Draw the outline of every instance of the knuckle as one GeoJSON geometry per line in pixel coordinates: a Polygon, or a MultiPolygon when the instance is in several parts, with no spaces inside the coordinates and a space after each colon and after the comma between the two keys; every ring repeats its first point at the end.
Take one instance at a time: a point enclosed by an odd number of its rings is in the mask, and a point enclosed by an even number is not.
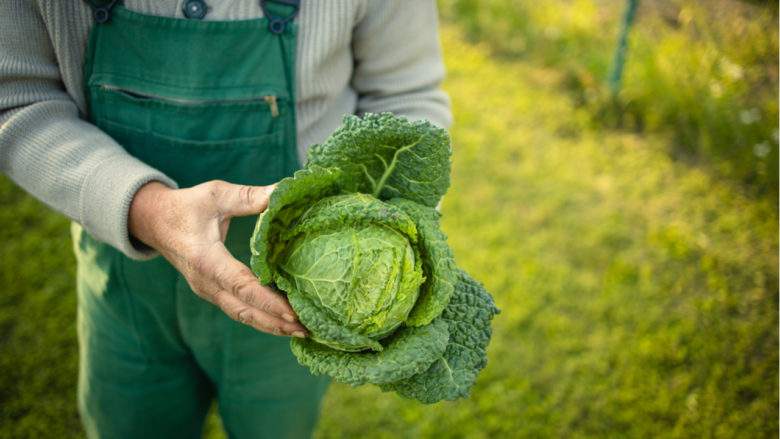
{"type": "Polygon", "coordinates": [[[223,290],[218,290],[210,295],[211,301],[220,307],[220,308],[224,309],[225,307],[225,291],[223,290]]]}
{"type": "Polygon", "coordinates": [[[231,293],[236,297],[242,301],[249,305],[254,305],[256,301],[254,296],[252,293],[252,283],[245,280],[239,280],[234,282],[231,286],[231,293]]]}
{"type": "Polygon", "coordinates": [[[238,189],[239,198],[241,202],[248,206],[253,204],[253,200],[255,195],[256,189],[254,186],[245,185],[241,185],[238,189]]]}
{"type": "Polygon", "coordinates": [[[244,307],[235,312],[235,320],[236,320],[244,324],[250,324],[254,321],[251,308],[247,307],[244,307]]]}
{"type": "Polygon", "coordinates": [[[301,330],[300,328],[293,325],[288,324],[284,324],[284,326],[282,329],[283,333],[286,334],[291,334],[296,331],[300,331],[301,330]]]}
{"type": "Polygon", "coordinates": [[[270,334],[276,334],[276,331],[280,328],[278,328],[266,319],[259,319],[254,322],[254,325],[257,329],[270,334]]]}
{"type": "Polygon", "coordinates": [[[273,302],[270,300],[268,300],[267,299],[262,301],[259,305],[259,306],[261,310],[267,313],[271,312],[273,308],[273,302]]]}
{"type": "Polygon", "coordinates": [[[212,188],[216,189],[220,189],[224,187],[227,183],[226,181],[218,179],[215,179],[208,182],[210,184],[212,188]]]}
{"type": "Polygon", "coordinates": [[[204,183],[206,189],[209,194],[212,198],[218,198],[225,188],[226,182],[221,180],[211,180],[211,181],[204,183]]]}
{"type": "MultiPolygon", "coordinates": [[[[227,275],[227,271],[223,266],[219,266],[213,268],[211,275],[213,280],[219,285],[223,286],[229,284],[229,280],[227,275]]],[[[233,295],[235,286],[230,285],[230,291],[233,295]]]]}
{"type": "Polygon", "coordinates": [[[276,329],[267,320],[263,319],[254,319],[256,320],[252,322],[252,326],[259,330],[270,334],[274,334],[276,329]]]}

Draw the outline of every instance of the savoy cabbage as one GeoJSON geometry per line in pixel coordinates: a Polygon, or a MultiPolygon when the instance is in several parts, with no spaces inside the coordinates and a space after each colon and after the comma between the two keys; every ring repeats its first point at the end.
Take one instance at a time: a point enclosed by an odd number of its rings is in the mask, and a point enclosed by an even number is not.
{"type": "Polygon", "coordinates": [[[466,397],[479,372],[486,364],[486,349],[491,335],[490,322],[498,310],[484,287],[457,267],[440,226],[436,207],[450,184],[450,144],[447,132],[425,121],[411,122],[388,113],[345,117],[344,122],[323,144],[311,147],[306,167],[280,182],[271,197],[268,208],[259,218],[251,240],[252,268],[263,284],[274,285],[285,294],[311,337],[291,340],[291,348],[298,361],[316,374],[326,374],[340,382],[356,385],[371,383],[425,403],[466,397]]]}

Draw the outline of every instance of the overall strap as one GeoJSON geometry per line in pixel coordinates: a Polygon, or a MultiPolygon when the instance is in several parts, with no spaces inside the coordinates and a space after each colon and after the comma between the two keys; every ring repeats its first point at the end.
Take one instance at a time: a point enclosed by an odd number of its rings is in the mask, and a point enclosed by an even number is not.
{"type": "Polygon", "coordinates": [[[291,21],[297,16],[300,6],[300,0],[260,0],[260,5],[264,15],[269,20],[269,30],[275,34],[281,34],[286,28],[287,23],[291,21]]]}
{"type": "Polygon", "coordinates": [[[96,23],[100,24],[108,22],[110,20],[112,8],[122,0],[85,0],[90,7],[92,8],[93,12],[93,16],[96,23]]]}

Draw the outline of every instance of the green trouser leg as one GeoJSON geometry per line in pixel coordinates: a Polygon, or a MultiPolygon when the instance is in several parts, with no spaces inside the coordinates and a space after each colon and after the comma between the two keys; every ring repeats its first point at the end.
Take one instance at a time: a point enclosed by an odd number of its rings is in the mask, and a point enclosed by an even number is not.
{"type": "Polygon", "coordinates": [[[128,437],[200,437],[204,417],[214,394],[214,387],[183,347],[164,353],[158,350],[158,358],[152,358],[138,329],[138,322],[146,325],[147,334],[153,328],[158,330],[160,340],[170,336],[162,316],[158,317],[157,324],[150,323],[143,314],[135,313],[133,293],[123,286],[118,275],[120,255],[92,239],[77,226],[73,230],[78,260],[78,293],[79,297],[78,326],[80,349],[79,407],[89,437],[123,438],[128,437]],[[114,324],[106,324],[106,320],[112,320],[114,324]]]}
{"type": "MultiPolygon", "coordinates": [[[[81,362],[79,389],[80,409],[89,437],[146,438],[199,437],[207,408],[216,397],[225,427],[231,437],[241,438],[310,436],[328,380],[311,376],[291,355],[288,339],[265,334],[233,321],[215,307],[196,296],[173,267],[160,257],[149,261],[133,261],[74,225],[73,236],[78,263],[79,327],[81,362]]],[[[90,120],[118,141],[130,154],[166,173],[184,188],[217,178],[240,184],[266,185],[289,175],[298,167],[295,151],[295,96],[294,91],[295,27],[293,21],[271,33],[268,19],[222,22],[187,20],[141,15],[116,5],[109,21],[95,25],[90,36],[85,68],[85,82],[90,120]]],[[[232,221],[225,245],[242,262],[249,263],[248,241],[255,218],[240,218],[232,221]]]]}
{"type": "Polygon", "coordinates": [[[219,412],[231,438],[296,438],[309,436],[317,417],[320,400],[327,386],[327,380],[313,377],[292,358],[287,339],[268,335],[231,320],[218,309],[194,295],[180,276],[162,259],[141,263],[132,262],[93,239],[77,226],[73,229],[79,262],[79,337],[81,350],[80,407],[89,436],[114,438],[137,437],[155,438],[200,437],[204,416],[214,397],[218,397],[219,412]],[[128,288],[127,279],[137,279],[142,270],[149,278],[146,287],[131,280],[132,288],[128,288]]]}

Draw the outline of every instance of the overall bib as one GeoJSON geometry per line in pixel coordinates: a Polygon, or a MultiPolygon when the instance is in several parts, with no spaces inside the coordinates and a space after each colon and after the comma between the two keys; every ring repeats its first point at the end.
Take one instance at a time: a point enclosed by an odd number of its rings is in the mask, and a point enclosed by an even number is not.
{"type": "MultiPolygon", "coordinates": [[[[108,245],[97,241],[75,223],[72,232],[78,264],[78,325],[80,345],[79,407],[89,437],[152,438],[200,437],[205,414],[216,397],[223,423],[231,438],[277,438],[310,436],[328,380],[311,376],[292,356],[287,338],[268,335],[229,319],[221,310],[195,295],[181,275],[161,256],[149,261],[133,261],[108,245]]],[[[93,7],[96,21],[90,35],[85,62],[85,86],[90,121],[114,138],[127,152],[168,175],[184,188],[215,179],[250,185],[268,185],[297,170],[295,111],[295,1],[263,2],[265,18],[239,21],[206,21],[149,16],[133,12],[112,1],[93,7]]],[[[248,243],[256,217],[233,218],[225,244],[236,258],[248,265],[250,255],[248,243]]]]}

